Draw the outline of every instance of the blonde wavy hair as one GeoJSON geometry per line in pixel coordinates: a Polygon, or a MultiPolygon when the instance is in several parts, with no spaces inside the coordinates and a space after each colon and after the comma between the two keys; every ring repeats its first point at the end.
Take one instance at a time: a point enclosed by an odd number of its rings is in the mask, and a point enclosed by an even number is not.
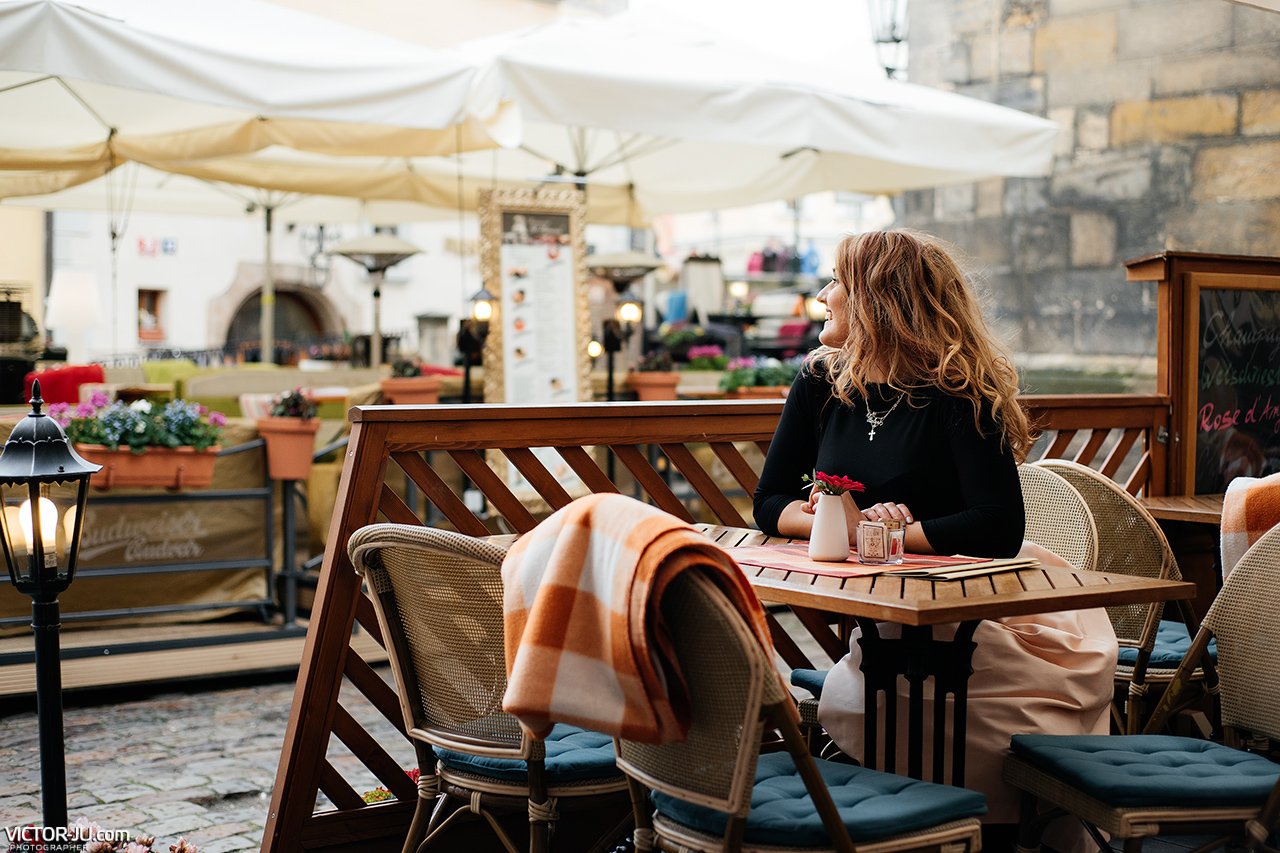
{"type": "Polygon", "coordinates": [[[1018,400],[1018,376],[1009,356],[987,327],[977,300],[956,262],[932,237],[895,229],[845,236],[837,248],[835,279],[849,292],[845,307],[849,335],[839,348],[823,346],[814,351],[809,364],[832,384],[834,398],[851,406],[854,394],[865,396],[872,371],[882,370],[890,387],[904,392],[931,387],[971,401],[975,425],[979,427],[983,403],[988,404],[1016,461],[1023,461],[1033,442],[1031,425],[1018,400]]]}

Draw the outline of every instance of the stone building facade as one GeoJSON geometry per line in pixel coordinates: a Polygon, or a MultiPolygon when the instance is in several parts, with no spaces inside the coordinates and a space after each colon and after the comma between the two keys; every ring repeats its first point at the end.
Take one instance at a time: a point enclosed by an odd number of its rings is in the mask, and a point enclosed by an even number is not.
{"type": "Polygon", "coordinates": [[[899,222],[954,241],[989,285],[993,316],[1012,345],[1021,352],[1136,355],[1154,353],[1155,305],[1151,287],[1124,282],[1124,260],[1167,249],[1280,256],[1280,14],[1220,0],[910,0],[910,81],[989,100],[1054,119],[1062,128],[1050,177],[1030,179],[998,179],[907,194],[896,201],[899,222]]]}

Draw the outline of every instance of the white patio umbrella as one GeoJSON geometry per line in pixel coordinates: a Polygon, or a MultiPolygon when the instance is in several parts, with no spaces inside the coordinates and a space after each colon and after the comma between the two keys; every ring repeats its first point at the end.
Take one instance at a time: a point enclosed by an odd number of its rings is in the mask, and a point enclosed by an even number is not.
{"type": "MultiPolygon", "coordinates": [[[[0,0],[0,187],[0,198],[46,194],[94,181],[126,161],[156,166],[172,162],[224,161],[238,164],[237,176],[244,185],[267,186],[261,152],[290,152],[319,159],[355,155],[376,159],[430,156],[488,147],[512,138],[514,113],[480,85],[473,63],[455,53],[429,50],[256,0],[167,0],[0,0]]],[[[259,195],[254,201],[267,212],[267,276],[263,285],[263,352],[273,351],[270,219],[281,195],[259,195]]],[[[107,180],[83,196],[110,210],[128,204],[121,187],[137,185],[107,180]]],[[[243,209],[244,203],[231,192],[228,199],[243,209]]],[[[49,207],[75,204],[71,196],[49,207]]]]}
{"type": "Polygon", "coordinates": [[[610,18],[565,18],[544,26],[465,45],[466,54],[487,66],[476,90],[513,100],[522,112],[520,145],[464,154],[461,158],[372,156],[332,158],[316,152],[270,148],[244,155],[170,160],[155,165],[203,180],[251,184],[276,191],[361,199],[345,206],[370,222],[391,223],[473,208],[480,187],[533,186],[549,181],[577,181],[588,188],[588,218],[593,222],[641,224],[645,215],[735,206],[834,189],[881,193],[967,181],[995,175],[1026,176],[1048,173],[1057,126],[1048,120],[970,98],[876,77],[844,77],[743,46],[698,27],[631,11],[610,18]]]}

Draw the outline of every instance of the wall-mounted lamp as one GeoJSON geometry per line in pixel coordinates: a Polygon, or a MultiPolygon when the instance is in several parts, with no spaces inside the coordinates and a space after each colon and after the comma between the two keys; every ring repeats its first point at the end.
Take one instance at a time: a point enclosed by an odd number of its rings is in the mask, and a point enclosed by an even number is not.
{"type": "Polygon", "coordinates": [[[489,322],[493,316],[496,299],[493,293],[483,286],[469,300],[470,306],[468,318],[460,322],[457,338],[457,345],[463,356],[464,370],[462,393],[462,403],[472,403],[471,369],[479,359],[489,332],[489,322]]]}

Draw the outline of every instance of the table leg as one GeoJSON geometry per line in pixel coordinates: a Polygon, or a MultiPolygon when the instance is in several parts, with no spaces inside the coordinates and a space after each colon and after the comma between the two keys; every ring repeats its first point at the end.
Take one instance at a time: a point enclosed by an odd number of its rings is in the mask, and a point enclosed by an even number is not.
{"type": "Polygon", "coordinates": [[[967,726],[967,684],[972,671],[973,635],[980,620],[961,622],[951,640],[935,640],[929,626],[903,626],[901,639],[881,638],[875,621],[859,618],[858,623],[861,630],[862,668],[865,687],[864,764],[869,767],[877,766],[879,731],[877,708],[884,706],[884,770],[893,773],[896,765],[897,680],[900,675],[908,680],[907,775],[923,779],[924,709],[924,681],[931,676],[934,680],[933,751],[932,780],[944,782],[947,732],[946,719],[947,696],[952,696],[952,741],[951,784],[963,785],[967,726]]]}

